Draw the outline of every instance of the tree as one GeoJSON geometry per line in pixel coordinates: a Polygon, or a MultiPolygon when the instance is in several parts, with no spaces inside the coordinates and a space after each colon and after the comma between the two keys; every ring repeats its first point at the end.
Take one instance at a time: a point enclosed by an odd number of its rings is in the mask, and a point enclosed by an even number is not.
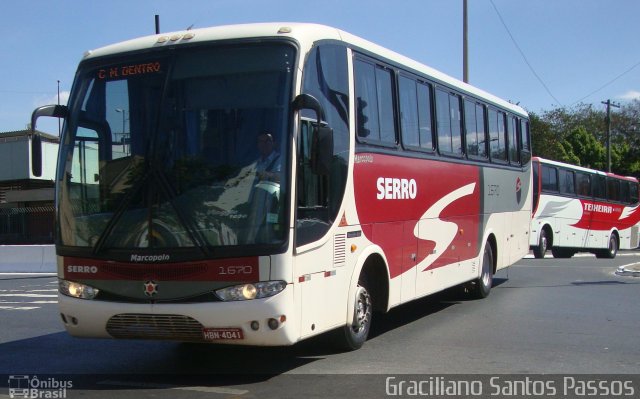
{"type": "MultiPolygon", "coordinates": [[[[603,170],[606,169],[606,151],[605,147],[606,133],[606,114],[604,109],[598,109],[590,104],[580,104],[572,108],[556,108],[539,114],[530,113],[530,122],[534,155],[550,159],[603,170]]],[[[613,172],[618,174],[640,176],[640,100],[634,100],[620,108],[619,112],[612,113],[612,166],[613,172]]]]}
{"type": "Polygon", "coordinates": [[[542,117],[534,113],[529,113],[532,145],[534,155],[549,159],[556,160],[562,159],[564,152],[560,141],[550,122],[544,118],[544,114],[542,117]]]}
{"type": "Polygon", "coordinates": [[[595,169],[602,169],[606,167],[604,160],[606,156],[606,149],[601,143],[597,141],[593,134],[589,134],[584,126],[580,125],[572,130],[562,144],[566,148],[567,157],[561,161],[595,169]]]}

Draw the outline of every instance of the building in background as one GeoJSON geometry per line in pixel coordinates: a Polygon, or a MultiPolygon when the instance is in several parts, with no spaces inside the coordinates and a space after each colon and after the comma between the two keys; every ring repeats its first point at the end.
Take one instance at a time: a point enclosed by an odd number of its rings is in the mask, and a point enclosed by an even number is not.
{"type": "Polygon", "coordinates": [[[3,165],[0,169],[0,245],[31,244],[52,244],[54,239],[54,183],[59,137],[40,132],[42,140],[42,176],[37,177],[33,175],[31,168],[32,155],[31,146],[31,134],[30,130],[17,131],[0,133],[0,157],[3,161],[3,165]]]}

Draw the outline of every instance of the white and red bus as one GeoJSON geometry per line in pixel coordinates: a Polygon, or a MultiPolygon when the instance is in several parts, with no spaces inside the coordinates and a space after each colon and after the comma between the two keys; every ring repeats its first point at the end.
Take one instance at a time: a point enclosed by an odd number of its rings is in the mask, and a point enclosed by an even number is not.
{"type": "Polygon", "coordinates": [[[640,218],[638,181],[632,177],[624,177],[604,172],[540,158],[534,157],[532,162],[533,166],[533,215],[531,225],[531,248],[536,258],[543,258],[549,248],[555,258],[569,258],[578,252],[592,252],[599,258],[615,258],[619,249],[633,249],[639,246],[639,224],[640,218]]]}
{"type": "Polygon", "coordinates": [[[359,348],[366,340],[374,310],[385,312],[401,304],[463,283],[480,298],[489,294],[494,273],[528,254],[531,198],[529,121],[525,110],[379,46],[335,28],[309,24],[249,24],[154,35],[87,52],[78,68],[68,106],[47,106],[34,111],[32,126],[41,115],[65,118],[57,172],[57,250],[61,317],[68,332],[74,336],[202,341],[255,345],[288,345],[324,332],[341,329],[340,342],[345,348],[359,348]]]}

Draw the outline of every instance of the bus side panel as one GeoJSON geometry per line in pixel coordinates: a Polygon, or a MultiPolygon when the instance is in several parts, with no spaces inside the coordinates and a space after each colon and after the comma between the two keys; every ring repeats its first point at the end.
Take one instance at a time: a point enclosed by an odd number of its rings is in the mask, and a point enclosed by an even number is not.
{"type": "Polygon", "coordinates": [[[484,236],[484,232],[489,231],[494,235],[497,246],[497,269],[506,267],[516,262],[529,252],[529,237],[532,196],[532,189],[530,176],[531,170],[527,168],[521,170],[502,168],[493,168],[485,167],[482,172],[483,192],[482,198],[483,222],[479,235],[484,236]]]}
{"type": "MultiPolygon", "coordinates": [[[[368,162],[356,162],[354,169],[355,202],[360,223],[373,225],[367,239],[382,248],[387,259],[391,279],[401,279],[401,303],[472,279],[481,243],[480,229],[481,205],[480,167],[432,160],[419,160],[372,153],[358,155],[358,159],[366,159],[368,162]]],[[[396,295],[390,291],[391,298],[396,295]]]]}

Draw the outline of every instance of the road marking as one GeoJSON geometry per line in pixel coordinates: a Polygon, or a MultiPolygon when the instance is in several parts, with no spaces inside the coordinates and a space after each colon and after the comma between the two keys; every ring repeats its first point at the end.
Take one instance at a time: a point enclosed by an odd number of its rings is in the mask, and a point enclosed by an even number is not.
{"type": "Polygon", "coordinates": [[[585,268],[608,269],[616,266],[596,265],[588,265],[580,264],[572,265],[562,264],[561,266],[553,265],[542,265],[520,264],[514,264],[508,268],[540,268],[547,269],[551,270],[556,269],[558,270],[566,268],[585,268]]]}
{"type": "Polygon", "coordinates": [[[0,310],[8,310],[6,311],[21,310],[25,311],[32,310],[41,309],[41,306],[33,306],[36,305],[40,305],[57,304],[57,289],[31,289],[24,287],[20,287],[23,289],[18,289],[0,290],[0,310]]]}
{"type": "Polygon", "coordinates": [[[113,385],[127,387],[144,388],[161,389],[176,390],[223,394],[232,395],[243,395],[249,392],[248,390],[244,390],[220,387],[188,386],[186,387],[164,384],[143,382],[108,380],[97,382],[97,385],[113,385]]]}
{"type": "Polygon", "coordinates": [[[40,309],[40,307],[23,307],[5,306],[0,306],[0,310],[29,310],[40,309]]]}
{"type": "MultiPolygon", "coordinates": [[[[617,257],[631,257],[640,256],[640,252],[636,252],[622,253],[618,252],[617,257]]],[[[573,256],[574,257],[595,257],[595,255],[590,253],[578,253],[573,256]]],[[[523,259],[533,259],[535,258],[533,254],[528,254],[523,257],[523,259]]],[[[553,255],[549,253],[545,254],[545,258],[553,258],[553,255]]]]}

